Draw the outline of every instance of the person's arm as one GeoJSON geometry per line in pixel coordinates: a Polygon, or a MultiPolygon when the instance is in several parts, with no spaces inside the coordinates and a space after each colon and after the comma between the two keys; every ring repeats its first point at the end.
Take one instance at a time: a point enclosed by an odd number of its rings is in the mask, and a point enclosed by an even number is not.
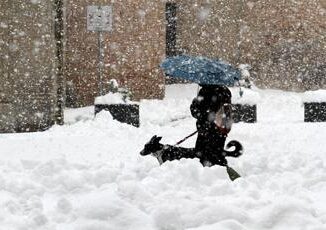
{"type": "Polygon", "coordinates": [[[198,97],[194,98],[190,107],[190,109],[192,116],[198,120],[202,120],[207,118],[207,112],[205,111],[206,109],[199,95],[198,97]]]}

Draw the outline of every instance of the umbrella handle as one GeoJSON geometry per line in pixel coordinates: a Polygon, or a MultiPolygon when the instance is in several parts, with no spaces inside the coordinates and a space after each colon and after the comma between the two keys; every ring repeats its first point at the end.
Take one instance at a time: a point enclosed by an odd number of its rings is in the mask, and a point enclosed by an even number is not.
{"type": "Polygon", "coordinates": [[[242,97],[244,92],[243,91],[240,85],[239,87],[239,93],[240,97],[242,97]]]}

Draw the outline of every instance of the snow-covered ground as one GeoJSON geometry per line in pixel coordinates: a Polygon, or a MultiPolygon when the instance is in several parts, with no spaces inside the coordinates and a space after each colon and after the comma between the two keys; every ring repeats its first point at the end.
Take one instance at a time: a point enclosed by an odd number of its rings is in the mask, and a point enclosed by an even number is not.
{"type": "MultiPolygon", "coordinates": [[[[137,128],[114,121],[108,112],[102,112],[94,120],[92,107],[66,111],[66,125],[61,127],[57,126],[43,133],[9,134],[0,135],[0,230],[42,229],[71,230],[184,230],[263,230],[267,229],[280,230],[326,230],[326,123],[303,123],[302,94],[270,90],[257,90],[261,98],[258,105],[258,122],[254,124],[235,123],[228,139],[236,139],[243,143],[245,150],[244,155],[237,159],[229,159],[229,164],[243,176],[231,183],[224,168],[217,166],[204,169],[197,160],[185,160],[168,162],[159,167],[157,160],[149,156],[141,157],[138,153],[154,133],[163,136],[163,143],[173,144],[195,130],[195,120],[190,116],[189,106],[197,90],[196,85],[175,85],[167,87],[167,95],[163,101],[151,100],[141,102],[141,127],[137,128]]],[[[183,143],[185,147],[194,146],[195,136],[183,143]]]]}

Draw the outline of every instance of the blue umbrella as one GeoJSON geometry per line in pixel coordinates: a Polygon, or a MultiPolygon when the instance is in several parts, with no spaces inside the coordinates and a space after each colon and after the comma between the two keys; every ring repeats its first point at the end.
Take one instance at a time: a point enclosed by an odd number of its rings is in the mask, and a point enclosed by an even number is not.
{"type": "Polygon", "coordinates": [[[179,78],[200,84],[205,85],[220,85],[233,86],[236,81],[240,80],[241,74],[239,70],[233,67],[229,64],[217,59],[211,59],[203,57],[195,57],[184,55],[180,55],[167,58],[162,62],[160,66],[164,71],[166,75],[175,78],[179,78]]]}

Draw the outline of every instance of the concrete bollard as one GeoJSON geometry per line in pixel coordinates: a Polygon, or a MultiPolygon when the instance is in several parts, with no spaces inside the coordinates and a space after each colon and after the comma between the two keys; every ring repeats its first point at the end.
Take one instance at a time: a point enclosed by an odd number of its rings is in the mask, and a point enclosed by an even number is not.
{"type": "Polygon", "coordinates": [[[304,122],[326,122],[326,90],[317,90],[315,91],[306,91],[303,96],[304,112],[304,122]]]}
{"type": "Polygon", "coordinates": [[[257,122],[257,104],[260,100],[260,96],[258,92],[256,92],[253,90],[246,88],[241,89],[243,93],[240,97],[239,90],[239,88],[230,88],[232,94],[233,114],[233,118],[235,123],[240,122],[252,123],[257,122]]]}

